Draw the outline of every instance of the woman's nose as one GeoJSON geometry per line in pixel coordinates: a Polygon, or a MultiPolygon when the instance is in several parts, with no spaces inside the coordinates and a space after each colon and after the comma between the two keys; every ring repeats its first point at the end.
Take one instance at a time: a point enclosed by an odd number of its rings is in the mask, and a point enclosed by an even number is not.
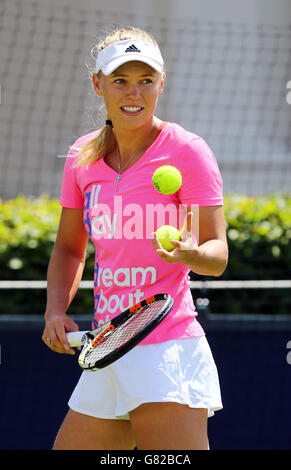
{"type": "Polygon", "coordinates": [[[127,91],[127,95],[130,96],[135,97],[140,95],[140,89],[138,84],[132,84],[130,85],[129,86],[127,91]]]}

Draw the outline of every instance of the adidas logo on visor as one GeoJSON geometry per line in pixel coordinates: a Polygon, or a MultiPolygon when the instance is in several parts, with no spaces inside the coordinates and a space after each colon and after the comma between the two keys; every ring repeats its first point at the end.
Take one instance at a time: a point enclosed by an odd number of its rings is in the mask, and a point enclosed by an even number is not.
{"type": "Polygon", "coordinates": [[[134,44],[130,46],[125,50],[125,53],[132,52],[138,52],[140,53],[141,52],[134,44]]]}

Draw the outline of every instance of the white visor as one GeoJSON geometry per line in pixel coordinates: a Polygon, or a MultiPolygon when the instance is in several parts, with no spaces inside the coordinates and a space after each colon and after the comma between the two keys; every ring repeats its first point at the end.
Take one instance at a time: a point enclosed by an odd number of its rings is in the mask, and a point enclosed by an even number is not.
{"type": "Polygon", "coordinates": [[[150,43],[138,40],[125,40],[123,41],[116,42],[101,50],[98,54],[96,62],[96,74],[102,69],[103,74],[107,76],[109,75],[120,66],[130,61],[142,61],[162,74],[164,66],[164,62],[160,51],[158,47],[150,43]]]}

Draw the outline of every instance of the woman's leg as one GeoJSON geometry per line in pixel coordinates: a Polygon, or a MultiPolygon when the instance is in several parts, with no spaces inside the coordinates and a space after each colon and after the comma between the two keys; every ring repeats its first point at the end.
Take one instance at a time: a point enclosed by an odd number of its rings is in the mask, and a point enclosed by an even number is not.
{"type": "Polygon", "coordinates": [[[130,413],[132,429],[138,450],[209,450],[209,445],[207,431],[207,426],[208,414],[207,409],[197,408],[190,408],[186,405],[169,402],[160,402],[156,403],[146,403],[141,405],[130,413]]]}
{"type": "Polygon", "coordinates": [[[132,433],[130,421],[126,420],[112,419],[102,419],[93,417],[76,412],[70,409],[67,414],[55,440],[53,450],[124,450],[133,449],[135,445],[132,433]]]}

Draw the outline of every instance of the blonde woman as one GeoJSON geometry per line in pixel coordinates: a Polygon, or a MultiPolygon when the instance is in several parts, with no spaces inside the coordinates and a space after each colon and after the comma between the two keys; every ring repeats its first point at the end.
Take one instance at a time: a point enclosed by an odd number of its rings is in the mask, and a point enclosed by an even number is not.
{"type": "Polygon", "coordinates": [[[122,28],[114,31],[97,45],[96,69],[92,74],[92,84],[97,95],[103,98],[107,114],[104,127],[79,138],[71,148],[65,165],[61,197],[62,212],[58,234],[49,264],[48,275],[47,302],[43,340],[54,352],[74,354],[66,339],[65,332],[78,330],[78,326],[66,313],[79,285],[84,267],[87,242],[90,237],[96,249],[94,280],[94,309],[93,328],[145,297],[158,292],[169,292],[176,302],[170,314],[144,341],[115,363],[99,371],[82,374],[69,401],[69,410],[56,438],[54,449],[133,449],[208,449],[207,419],[222,407],[217,369],[203,330],[198,321],[190,289],[189,270],[202,275],[220,276],[226,267],[228,255],[224,220],[221,176],[213,153],[203,139],[174,123],[164,122],[155,115],[156,106],[165,84],[164,61],[157,43],[150,35],[136,28],[122,28]],[[163,249],[156,236],[150,236],[158,227],[148,220],[156,208],[178,208],[182,205],[187,208],[182,230],[182,240],[175,242],[175,250],[169,253],[163,249]],[[158,193],[152,183],[153,172],[163,164],[175,165],[182,173],[183,183],[179,191],[169,196],[158,193]],[[199,241],[193,234],[193,205],[199,206],[199,241]]]}

